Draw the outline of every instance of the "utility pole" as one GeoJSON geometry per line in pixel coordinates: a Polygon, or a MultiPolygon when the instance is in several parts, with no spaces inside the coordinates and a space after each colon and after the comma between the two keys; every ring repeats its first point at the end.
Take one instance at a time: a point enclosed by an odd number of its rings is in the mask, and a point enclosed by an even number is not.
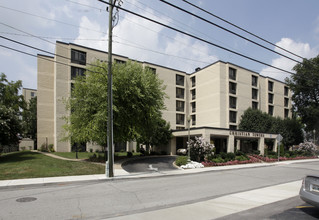
{"type": "Polygon", "coordinates": [[[114,157],[113,135],[113,108],[112,110],[113,102],[112,81],[112,40],[113,18],[113,0],[109,0],[109,22],[108,43],[108,83],[107,87],[108,91],[108,110],[107,131],[107,138],[108,156],[107,167],[108,169],[106,171],[107,177],[114,177],[113,169],[114,157]]]}

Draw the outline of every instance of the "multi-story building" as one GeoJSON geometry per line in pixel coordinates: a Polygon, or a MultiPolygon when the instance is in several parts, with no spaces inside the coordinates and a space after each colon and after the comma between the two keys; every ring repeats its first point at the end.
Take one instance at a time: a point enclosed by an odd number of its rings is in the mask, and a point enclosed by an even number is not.
{"type": "Polygon", "coordinates": [[[22,94],[26,102],[29,102],[31,99],[36,97],[37,95],[37,91],[36,89],[24,88],[22,90],[22,94]]]}
{"type": "MultiPolygon", "coordinates": [[[[291,116],[291,95],[287,86],[283,83],[274,79],[262,76],[257,73],[233,64],[219,61],[201,69],[197,68],[195,72],[190,74],[170,68],[150,63],[137,61],[145,67],[151,68],[166,85],[165,93],[170,97],[164,101],[167,109],[163,111],[163,118],[170,123],[174,136],[168,145],[160,149],[176,155],[176,149],[185,147],[189,129],[190,136],[198,135],[205,136],[207,140],[214,141],[215,145],[221,145],[226,151],[234,151],[235,141],[240,148],[240,138],[258,138],[260,150],[263,148],[264,138],[276,139],[277,135],[252,133],[246,132],[246,136],[237,130],[240,117],[248,107],[259,109],[272,115],[284,118],[291,116]]],[[[71,151],[71,143],[61,141],[64,131],[62,127],[65,122],[61,117],[71,114],[66,110],[64,100],[70,96],[73,79],[78,75],[83,75],[88,64],[97,60],[106,61],[109,54],[105,52],[69,43],[57,42],[54,58],[38,54],[38,146],[45,144],[54,144],[56,151],[71,151]]],[[[112,57],[114,62],[126,62],[129,58],[114,54],[112,57]]],[[[86,149],[98,147],[91,144],[86,149]]]]}

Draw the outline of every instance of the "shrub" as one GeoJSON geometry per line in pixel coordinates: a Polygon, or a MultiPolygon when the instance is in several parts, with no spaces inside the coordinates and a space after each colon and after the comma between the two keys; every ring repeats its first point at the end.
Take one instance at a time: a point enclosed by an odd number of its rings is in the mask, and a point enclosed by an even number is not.
{"type": "Polygon", "coordinates": [[[186,156],[178,156],[176,159],[175,164],[178,166],[186,165],[187,163],[188,157],[186,156]]]}
{"type": "Polygon", "coordinates": [[[212,151],[214,147],[213,145],[205,141],[206,140],[202,137],[196,137],[195,135],[195,140],[189,140],[191,141],[187,142],[188,148],[190,151],[191,159],[195,161],[200,162],[204,160],[204,158],[212,154],[212,151]]]}
{"type": "Polygon", "coordinates": [[[127,157],[130,158],[134,155],[133,154],[132,152],[127,152],[127,157]]]}
{"type": "Polygon", "coordinates": [[[213,161],[211,162],[217,163],[221,163],[225,162],[223,158],[219,157],[216,158],[211,160],[213,161]]]}
{"type": "Polygon", "coordinates": [[[260,155],[260,151],[258,150],[254,150],[252,153],[255,155],[260,155]]]}
{"type": "Polygon", "coordinates": [[[93,151],[93,149],[91,147],[89,151],[90,151],[91,154],[93,151]]]}
{"type": "Polygon", "coordinates": [[[312,144],[314,143],[308,142],[303,143],[299,144],[299,149],[297,150],[303,152],[303,155],[314,155],[317,149],[316,145],[312,144]]]}
{"type": "Polygon", "coordinates": [[[48,150],[45,144],[43,143],[40,148],[40,151],[43,152],[48,152],[48,150]]]}
{"type": "Polygon", "coordinates": [[[167,152],[165,151],[161,151],[160,154],[163,155],[167,155],[167,152]]]}
{"type": "Polygon", "coordinates": [[[236,151],[236,156],[245,156],[245,153],[241,151],[237,150],[239,151],[236,151]]]}
{"type": "Polygon", "coordinates": [[[241,161],[245,161],[250,159],[249,158],[243,155],[239,155],[241,156],[237,156],[236,155],[235,160],[241,161]]]}
{"type": "Polygon", "coordinates": [[[25,151],[26,147],[21,147],[21,150],[24,151],[25,151]]]}
{"type": "Polygon", "coordinates": [[[52,145],[51,143],[48,147],[48,151],[51,152],[55,152],[54,147],[53,143],[52,145]]]}

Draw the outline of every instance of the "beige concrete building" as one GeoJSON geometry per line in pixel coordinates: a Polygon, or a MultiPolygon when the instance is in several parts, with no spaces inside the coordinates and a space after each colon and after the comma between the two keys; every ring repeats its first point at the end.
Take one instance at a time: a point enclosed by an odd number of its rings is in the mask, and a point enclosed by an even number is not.
{"type": "Polygon", "coordinates": [[[24,88],[22,90],[22,94],[26,102],[29,102],[31,98],[35,98],[37,95],[37,91],[36,89],[24,88]]]}
{"type": "MultiPolygon", "coordinates": [[[[249,107],[256,108],[275,116],[286,117],[291,117],[291,94],[287,86],[283,83],[274,79],[262,76],[257,73],[236,65],[219,61],[201,69],[197,68],[195,72],[190,74],[177,70],[145,62],[137,61],[145,67],[149,67],[163,80],[166,87],[165,93],[170,97],[164,101],[167,109],[163,112],[163,118],[170,123],[174,136],[168,146],[154,148],[158,150],[163,150],[171,154],[176,154],[176,149],[185,147],[188,125],[188,119],[190,119],[190,132],[192,136],[199,135],[205,136],[207,141],[211,141],[221,146],[220,149],[231,151],[241,146],[239,139],[246,138],[259,139],[258,148],[263,149],[264,138],[275,139],[277,135],[251,133],[244,136],[237,130],[241,114],[249,107]]],[[[68,115],[63,100],[70,95],[72,83],[75,76],[84,74],[86,68],[88,64],[97,60],[106,61],[108,54],[105,52],[70,43],[56,42],[56,57],[49,57],[38,54],[38,146],[45,144],[54,144],[56,151],[72,151],[70,143],[61,141],[64,132],[62,127],[65,122],[62,117],[68,115]]],[[[129,58],[113,54],[113,62],[126,62],[129,58]]],[[[99,146],[87,144],[86,149],[95,149],[99,146]]],[[[133,144],[126,146],[131,150],[133,144]]]]}

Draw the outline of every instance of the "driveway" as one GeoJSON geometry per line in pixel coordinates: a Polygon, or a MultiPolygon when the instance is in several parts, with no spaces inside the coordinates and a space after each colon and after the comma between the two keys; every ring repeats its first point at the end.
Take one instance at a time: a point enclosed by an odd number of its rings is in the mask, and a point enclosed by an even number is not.
{"type": "Polygon", "coordinates": [[[127,161],[122,164],[122,168],[126,171],[130,173],[139,172],[148,172],[165,171],[178,169],[173,164],[176,158],[176,156],[150,156],[148,157],[143,157],[135,159],[135,158],[131,160],[127,161]]]}

